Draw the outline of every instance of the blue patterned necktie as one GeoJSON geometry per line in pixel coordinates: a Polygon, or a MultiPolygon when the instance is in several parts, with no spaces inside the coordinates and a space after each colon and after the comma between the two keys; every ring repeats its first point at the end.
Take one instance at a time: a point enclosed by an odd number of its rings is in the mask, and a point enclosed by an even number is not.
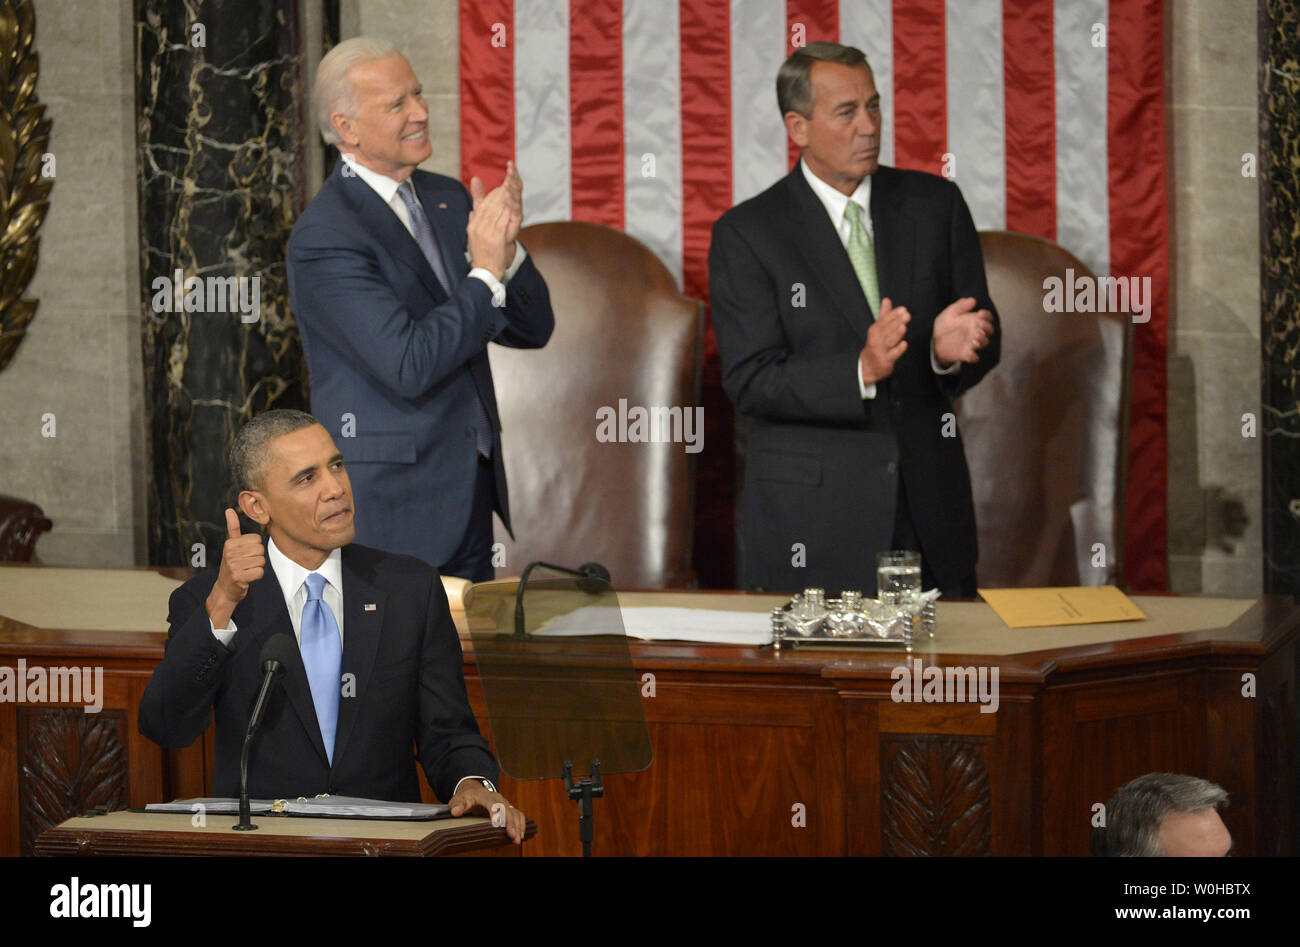
{"type": "Polygon", "coordinates": [[[303,610],[300,632],[300,650],[307,675],[327,756],[332,766],[337,727],[341,688],[342,643],[339,628],[333,612],[322,599],[325,577],[317,573],[308,574],[305,582],[308,592],[308,598],[303,610]]]}
{"type": "Polygon", "coordinates": [[[430,224],[415,195],[412,182],[409,178],[399,185],[398,192],[408,211],[414,238],[433,271],[436,278],[448,295],[453,288],[444,265],[430,224]]]}
{"type": "MultiPolygon", "coordinates": [[[[448,277],[435,241],[431,226],[415,195],[410,177],[399,185],[398,192],[409,213],[414,237],[423,254],[433,270],[435,276],[449,295],[453,287],[448,277]]],[[[475,398],[477,415],[476,434],[476,445],[479,453],[486,457],[491,457],[492,447],[491,425],[488,413],[480,395],[475,398]]]]}

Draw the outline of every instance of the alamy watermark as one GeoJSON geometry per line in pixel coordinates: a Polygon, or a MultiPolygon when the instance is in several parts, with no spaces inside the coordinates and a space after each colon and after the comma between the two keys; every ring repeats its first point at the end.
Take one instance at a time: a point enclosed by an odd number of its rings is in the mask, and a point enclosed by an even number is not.
{"type": "Polygon", "coordinates": [[[617,408],[602,405],[596,412],[596,439],[602,443],[682,443],[686,453],[693,454],[702,451],[704,431],[703,407],[656,406],[646,407],[636,405],[629,407],[627,399],[619,399],[617,408]]]}
{"type": "Polygon", "coordinates": [[[997,666],[953,667],[925,666],[921,658],[916,658],[910,663],[893,667],[890,678],[895,681],[891,689],[891,700],[902,703],[980,703],[980,713],[995,713],[999,705],[999,670],[997,666]]]}
{"type": "Polygon", "coordinates": [[[1064,277],[1052,276],[1044,278],[1042,286],[1044,291],[1043,308],[1046,313],[1130,313],[1134,324],[1149,322],[1151,317],[1152,295],[1150,276],[1130,277],[1076,275],[1072,268],[1067,268],[1064,277]]]}
{"type": "Polygon", "coordinates": [[[50,916],[54,918],[123,918],[132,920],[132,926],[138,928],[150,926],[152,885],[148,883],[82,883],[78,876],[72,876],[67,884],[56,884],[51,887],[50,916]]]}
{"type": "Polygon", "coordinates": [[[151,303],[154,313],[186,312],[191,313],[238,313],[242,323],[257,323],[260,318],[260,277],[212,276],[204,278],[193,276],[186,278],[182,269],[176,268],[172,276],[159,276],[152,281],[151,288],[154,292],[151,303]]]}
{"type": "Polygon", "coordinates": [[[31,703],[82,704],[88,713],[99,713],[103,706],[103,667],[52,667],[38,666],[28,667],[25,659],[19,658],[16,667],[6,666],[0,667],[0,703],[31,703]]]}

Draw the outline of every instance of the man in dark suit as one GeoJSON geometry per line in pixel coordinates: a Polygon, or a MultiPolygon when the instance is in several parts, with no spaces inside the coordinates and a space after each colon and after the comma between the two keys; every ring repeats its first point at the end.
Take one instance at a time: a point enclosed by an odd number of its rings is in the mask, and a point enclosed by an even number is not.
{"type": "Polygon", "coordinates": [[[1000,347],[998,319],[988,294],[979,242],[968,210],[955,184],[933,175],[879,166],[880,106],[870,67],[860,50],[831,43],[811,43],[788,58],[777,79],[778,98],[789,136],[803,152],[797,168],[767,191],[729,210],[715,223],[709,257],[711,305],[725,389],[747,424],[748,441],[741,504],[741,554],[744,585],[788,592],[807,586],[875,592],[876,553],[892,548],[920,551],[926,588],[936,585],[947,595],[975,595],[976,533],[968,472],[951,402],[997,364],[1000,347]]]}
{"type": "Polygon", "coordinates": [[[231,449],[231,467],[239,489],[238,508],[270,534],[265,548],[260,534],[241,534],[236,511],[227,509],[228,533],[219,571],[192,578],[170,596],[168,647],[140,702],[139,731],[164,747],[188,747],[206,730],[215,715],[215,796],[238,796],[242,743],[262,680],[261,649],[271,637],[282,634],[298,644],[272,696],[249,757],[249,793],[261,799],[327,794],[419,802],[415,750],[432,788],[457,816],[474,810],[489,813],[521,842],[526,820],[494,789],[499,770],[468,705],[462,670],[462,654],[438,573],[424,562],[355,544],[350,480],[341,455],[327,431],[310,414],[276,409],[256,417],[240,430],[231,449]]]}
{"type": "Polygon", "coordinates": [[[357,494],[361,542],[417,556],[445,573],[480,581],[492,579],[492,510],[511,528],[495,392],[486,349],[489,341],[515,347],[543,347],[555,324],[545,282],[516,238],[522,221],[522,183],[511,162],[503,184],[488,194],[476,176],[472,195],[456,180],[416,169],[432,152],[428,134],[428,110],[409,62],[389,44],[361,37],[340,43],[320,62],[315,87],[317,119],[326,141],[336,144],[343,157],[293,229],[286,259],[291,306],[299,327],[310,374],[312,410],[345,449],[357,494]]]}

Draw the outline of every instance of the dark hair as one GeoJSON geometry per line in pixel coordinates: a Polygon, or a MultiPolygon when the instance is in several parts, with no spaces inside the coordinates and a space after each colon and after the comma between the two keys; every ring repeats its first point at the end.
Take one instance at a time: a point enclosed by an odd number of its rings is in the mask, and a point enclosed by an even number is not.
{"type": "Polygon", "coordinates": [[[1152,773],[1135,778],[1117,790],[1106,805],[1104,826],[1093,827],[1089,850],[1096,856],[1161,856],[1165,854],[1159,843],[1158,835],[1160,824],[1170,814],[1223,808],[1228,805],[1228,794],[1223,788],[1207,780],[1192,776],[1168,773],[1152,773]]]}
{"type": "Polygon", "coordinates": [[[836,43],[819,41],[809,43],[803,47],[795,50],[779,69],[776,82],[778,103],[782,117],[789,112],[794,112],[811,119],[816,97],[809,79],[814,62],[830,62],[850,66],[864,66],[870,71],[870,65],[864,53],[857,48],[836,43]]]}
{"type": "Polygon", "coordinates": [[[268,444],[277,437],[321,423],[311,415],[297,409],[273,409],[256,416],[244,424],[237,433],[227,455],[236,491],[261,489],[261,473],[267,461],[268,444]]]}

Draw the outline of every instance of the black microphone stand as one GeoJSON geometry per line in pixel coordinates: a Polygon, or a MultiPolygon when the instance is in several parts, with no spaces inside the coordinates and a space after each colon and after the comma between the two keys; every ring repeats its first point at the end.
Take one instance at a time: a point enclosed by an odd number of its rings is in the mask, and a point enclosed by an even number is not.
{"type": "MultiPolygon", "coordinates": [[[[251,808],[248,790],[248,759],[253,738],[261,723],[270,692],[276,678],[284,672],[284,666],[277,656],[263,660],[264,678],[253,708],[241,751],[240,774],[239,823],[231,828],[236,831],[256,831],[259,827],[251,822],[251,808]]],[[[274,654],[273,648],[279,635],[271,639],[263,649],[264,659],[269,649],[274,654]]]]}
{"type": "Polygon", "coordinates": [[[253,729],[251,726],[243,743],[241,755],[240,772],[239,823],[231,827],[236,831],[258,830],[259,826],[251,822],[251,808],[247,784],[247,767],[253,729]]]}

